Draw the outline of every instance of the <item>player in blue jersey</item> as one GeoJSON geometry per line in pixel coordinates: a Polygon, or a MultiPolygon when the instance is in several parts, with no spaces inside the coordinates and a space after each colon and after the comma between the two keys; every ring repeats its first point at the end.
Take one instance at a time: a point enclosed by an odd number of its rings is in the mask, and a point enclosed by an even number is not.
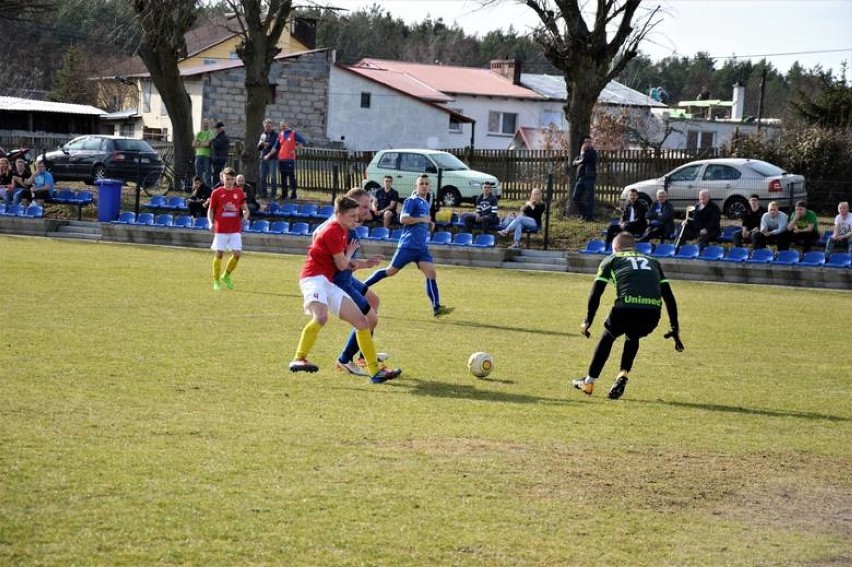
{"type": "Polygon", "coordinates": [[[408,264],[415,261],[426,279],[426,294],[430,301],[434,317],[441,317],[452,312],[454,308],[441,305],[434,263],[427,244],[432,225],[431,206],[427,198],[430,193],[430,183],[428,175],[422,174],[416,181],[415,193],[404,202],[399,220],[403,227],[396,251],[388,267],[375,272],[364,283],[368,288],[387,277],[392,277],[408,264]]]}

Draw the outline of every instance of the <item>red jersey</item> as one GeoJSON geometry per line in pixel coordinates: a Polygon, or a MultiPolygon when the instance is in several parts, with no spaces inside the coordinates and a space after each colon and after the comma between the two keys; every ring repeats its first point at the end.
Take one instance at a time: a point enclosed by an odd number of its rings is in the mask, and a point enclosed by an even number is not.
{"type": "Polygon", "coordinates": [[[242,190],[235,186],[232,190],[228,190],[224,187],[220,187],[214,190],[210,198],[209,208],[213,211],[214,225],[214,234],[231,234],[241,232],[242,224],[242,211],[241,207],[245,200],[245,195],[242,190]]]}
{"type": "Polygon", "coordinates": [[[321,275],[332,281],[337,269],[333,257],[336,254],[344,252],[348,242],[348,231],[336,221],[331,221],[316,234],[308,250],[307,258],[299,278],[321,275]]]}
{"type": "Polygon", "coordinates": [[[280,132],[278,138],[279,147],[278,156],[278,160],[295,160],[295,151],[297,142],[296,137],[296,131],[288,129],[280,132]]]}

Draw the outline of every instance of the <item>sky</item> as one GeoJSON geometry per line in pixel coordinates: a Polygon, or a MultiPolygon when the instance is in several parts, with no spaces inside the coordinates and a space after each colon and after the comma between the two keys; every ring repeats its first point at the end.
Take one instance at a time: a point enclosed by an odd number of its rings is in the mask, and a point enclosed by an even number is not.
{"type": "MultiPolygon", "coordinates": [[[[660,21],[639,49],[656,61],[668,56],[692,56],[701,51],[720,58],[717,68],[728,58],[735,55],[757,62],[764,56],[782,73],[786,73],[797,59],[807,70],[820,63],[824,70],[831,68],[838,76],[842,60],[852,66],[852,0],[645,0],[639,10],[645,10],[660,6],[660,21]]],[[[469,34],[483,35],[492,30],[507,29],[511,24],[520,34],[529,31],[538,21],[534,12],[517,0],[499,0],[496,6],[482,8],[480,0],[321,0],[316,3],[352,10],[379,4],[385,10],[409,23],[422,21],[428,16],[434,20],[440,17],[448,24],[456,23],[469,34]]],[[[596,1],[586,0],[585,5],[593,12],[596,1]]],[[[852,82],[852,71],[847,70],[846,79],[852,82]]]]}

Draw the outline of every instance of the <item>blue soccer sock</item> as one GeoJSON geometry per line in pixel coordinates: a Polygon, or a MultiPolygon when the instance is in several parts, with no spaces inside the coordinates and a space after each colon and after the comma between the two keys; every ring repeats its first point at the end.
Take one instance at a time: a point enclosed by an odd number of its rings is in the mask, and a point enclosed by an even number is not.
{"type": "Polygon", "coordinates": [[[338,358],[339,362],[344,364],[352,362],[359,349],[355,329],[353,328],[345,345],[338,358]]]}
{"type": "Polygon", "coordinates": [[[373,273],[364,283],[365,286],[370,287],[376,283],[389,276],[386,269],[380,269],[373,273]]]}
{"type": "Polygon", "coordinates": [[[440,298],[437,283],[435,279],[426,279],[426,293],[432,305],[433,309],[436,309],[440,304],[440,298]]]}

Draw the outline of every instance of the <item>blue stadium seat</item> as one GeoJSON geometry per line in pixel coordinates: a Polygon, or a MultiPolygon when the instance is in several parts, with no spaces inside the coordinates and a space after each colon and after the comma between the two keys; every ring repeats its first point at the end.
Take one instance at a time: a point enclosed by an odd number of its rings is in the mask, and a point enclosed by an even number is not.
{"type": "Polygon", "coordinates": [[[655,247],[653,251],[650,255],[656,258],[669,258],[675,256],[675,248],[674,244],[664,243],[660,243],[655,247]]]}
{"type": "Polygon", "coordinates": [[[172,228],[191,228],[193,222],[193,218],[188,215],[179,215],[174,221],[172,228]]]}
{"type": "Polygon", "coordinates": [[[373,228],[369,235],[365,239],[371,240],[375,240],[382,241],[387,239],[390,233],[389,229],[382,226],[373,228]]]}
{"type": "Polygon", "coordinates": [[[293,223],[288,234],[293,235],[308,235],[310,230],[309,224],[304,222],[297,222],[293,223]]]}
{"type": "Polygon", "coordinates": [[[200,217],[196,218],[192,228],[199,230],[209,230],[210,227],[208,221],[207,217],[200,217]]]}
{"type": "Polygon", "coordinates": [[[829,257],[825,264],[826,267],[841,268],[849,268],[852,264],[852,254],[848,253],[836,252],[829,257]]]}
{"type": "Polygon", "coordinates": [[[149,226],[154,224],[154,220],[155,218],[153,213],[146,212],[144,213],[140,213],[137,218],[135,222],[129,224],[140,225],[145,225],[149,226]]]}
{"type": "Polygon", "coordinates": [[[6,207],[5,203],[0,203],[0,216],[5,216],[6,211],[6,207]]]}
{"type": "Polygon", "coordinates": [[[452,236],[450,232],[446,231],[437,231],[432,234],[430,244],[443,245],[449,245],[452,240],[452,236]]]}
{"type": "Polygon", "coordinates": [[[23,206],[19,204],[12,204],[5,210],[4,216],[19,216],[25,210],[23,206]]]}
{"type": "Polygon", "coordinates": [[[324,205],[319,207],[317,211],[312,217],[319,220],[326,220],[334,214],[334,205],[324,205]]]}
{"type": "Polygon", "coordinates": [[[749,258],[744,261],[747,263],[760,264],[764,264],[771,263],[774,259],[774,250],[767,248],[763,248],[754,250],[749,258]]]}
{"type": "Polygon", "coordinates": [[[710,245],[701,250],[701,252],[698,257],[698,259],[710,261],[718,261],[724,257],[724,247],[714,245],[710,245]]]}
{"type": "Polygon", "coordinates": [[[681,245],[674,257],[680,259],[695,259],[699,257],[700,251],[700,247],[695,244],[685,244],[681,245]]]}
{"type": "Polygon", "coordinates": [[[118,219],[110,222],[116,224],[131,224],[135,222],[136,216],[135,212],[131,211],[120,212],[118,219]]]}
{"type": "Polygon", "coordinates": [[[833,229],[831,229],[823,232],[817,242],[817,245],[824,248],[826,244],[832,235],[833,233],[833,229]]]}
{"type": "Polygon", "coordinates": [[[722,231],[718,240],[725,243],[729,243],[733,241],[733,235],[736,233],[741,231],[742,227],[734,225],[729,225],[724,227],[722,231]]]}
{"type": "Polygon", "coordinates": [[[602,240],[589,240],[586,244],[585,248],[579,250],[579,254],[592,255],[597,255],[602,254],[607,244],[602,240]]]}
{"type": "Polygon", "coordinates": [[[76,204],[81,207],[88,205],[93,204],[94,200],[94,196],[92,192],[87,190],[80,190],[77,194],[76,204]]]}
{"type": "Polygon", "coordinates": [[[168,208],[168,202],[165,196],[158,195],[156,196],[152,196],[149,202],[143,206],[147,209],[156,211],[168,208]]]}
{"type": "Polygon", "coordinates": [[[314,218],[318,211],[318,206],[315,204],[304,204],[295,212],[293,214],[294,217],[309,219],[314,218]]]}
{"type": "Polygon", "coordinates": [[[273,221],[269,228],[269,234],[286,234],[289,230],[289,223],[286,221],[273,221]]]}
{"type": "Polygon", "coordinates": [[[773,262],[773,264],[780,265],[797,265],[800,260],[800,256],[798,250],[786,250],[782,251],[779,251],[777,256],[773,262]]]}
{"type": "Polygon", "coordinates": [[[293,203],[286,203],[281,205],[278,212],[278,216],[295,217],[299,209],[297,204],[293,203]]]}
{"type": "Polygon", "coordinates": [[[397,228],[397,229],[392,230],[388,238],[388,240],[394,241],[398,241],[402,234],[402,230],[401,228],[397,228]]]}
{"type": "Polygon", "coordinates": [[[825,265],[825,255],[824,251],[820,250],[814,250],[804,253],[799,265],[803,266],[814,267],[820,267],[825,265]]]}
{"type": "Polygon", "coordinates": [[[259,219],[252,222],[247,232],[252,233],[268,233],[270,224],[267,220],[263,219],[259,219]]]}
{"type": "Polygon", "coordinates": [[[720,260],[724,262],[737,263],[743,263],[748,259],[749,253],[748,249],[743,247],[733,247],[728,250],[726,255],[720,260]]]}
{"type": "Polygon", "coordinates": [[[34,204],[30,204],[19,216],[27,218],[44,218],[44,209],[40,205],[34,204]]]}
{"type": "Polygon", "coordinates": [[[51,201],[55,203],[66,204],[75,204],[76,202],[77,196],[76,192],[70,189],[60,189],[55,196],[51,198],[51,201]]]}
{"type": "Polygon", "coordinates": [[[465,232],[460,232],[455,235],[450,243],[451,245],[456,246],[471,246],[473,241],[473,234],[465,232]]]}
{"type": "Polygon", "coordinates": [[[173,215],[168,213],[164,213],[156,216],[153,224],[157,226],[168,227],[173,226],[173,215]]]}
{"type": "Polygon", "coordinates": [[[185,198],[181,196],[172,196],[168,200],[167,208],[178,211],[187,211],[188,209],[185,198]]]}
{"type": "Polygon", "coordinates": [[[486,233],[477,235],[472,244],[473,246],[478,247],[495,247],[495,235],[486,233]]]}
{"type": "Polygon", "coordinates": [[[652,243],[648,242],[637,242],[635,245],[635,250],[640,253],[646,255],[650,255],[654,248],[652,243]]]}

